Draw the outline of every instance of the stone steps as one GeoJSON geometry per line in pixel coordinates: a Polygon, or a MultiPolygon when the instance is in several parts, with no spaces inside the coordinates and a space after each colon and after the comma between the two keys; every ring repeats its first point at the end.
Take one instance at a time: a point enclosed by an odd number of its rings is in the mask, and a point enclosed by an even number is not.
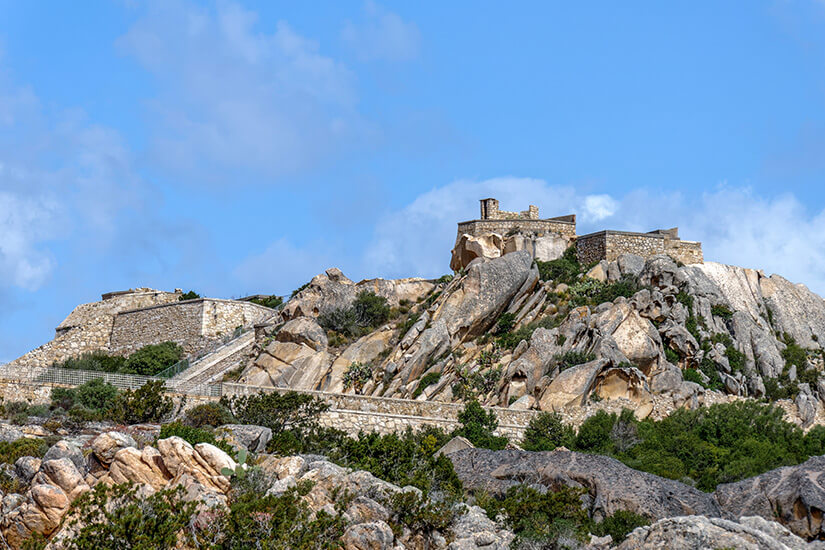
{"type": "Polygon", "coordinates": [[[170,379],[169,386],[181,391],[212,382],[225,372],[237,366],[255,344],[255,336],[254,331],[249,331],[212,352],[192,363],[189,368],[170,379]]]}

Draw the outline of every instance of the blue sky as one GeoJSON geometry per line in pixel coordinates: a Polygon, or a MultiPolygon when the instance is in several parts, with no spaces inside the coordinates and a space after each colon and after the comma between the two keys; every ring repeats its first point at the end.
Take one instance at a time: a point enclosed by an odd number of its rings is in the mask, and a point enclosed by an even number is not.
{"type": "Polygon", "coordinates": [[[685,238],[703,240],[707,259],[763,269],[825,292],[825,2],[479,2],[128,2],[41,3],[0,0],[0,361],[9,360],[53,337],[53,329],[78,303],[96,300],[102,292],[140,286],[193,289],[210,296],[233,297],[253,293],[287,293],[327,267],[339,266],[353,279],[368,277],[436,276],[447,272],[456,221],[476,217],[478,197],[494,195],[511,211],[535,203],[548,216],[577,212],[582,232],[602,228],[642,230],[679,225],[685,238]]]}

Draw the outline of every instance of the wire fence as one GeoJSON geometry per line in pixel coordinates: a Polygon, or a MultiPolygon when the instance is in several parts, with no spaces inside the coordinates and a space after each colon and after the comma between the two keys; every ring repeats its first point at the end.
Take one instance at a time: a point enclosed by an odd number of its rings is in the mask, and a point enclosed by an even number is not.
{"type": "Polygon", "coordinates": [[[128,374],[68,369],[53,367],[19,367],[13,368],[3,365],[0,369],[0,379],[24,384],[45,385],[80,386],[93,380],[100,379],[120,389],[136,390],[151,381],[163,381],[169,392],[214,397],[220,397],[222,393],[221,383],[200,385],[183,388],[179,388],[175,385],[162,378],[128,374]]]}

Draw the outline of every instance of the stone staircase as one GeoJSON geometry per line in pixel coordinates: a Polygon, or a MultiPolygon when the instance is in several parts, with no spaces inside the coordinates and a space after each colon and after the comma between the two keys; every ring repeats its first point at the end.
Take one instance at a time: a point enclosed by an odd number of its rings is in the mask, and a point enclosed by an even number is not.
{"type": "Polygon", "coordinates": [[[220,377],[226,372],[238,366],[248,355],[255,343],[255,331],[247,331],[229,342],[191,363],[189,368],[169,379],[167,386],[183,393],[196,387],[220,381],[220,377]]]}

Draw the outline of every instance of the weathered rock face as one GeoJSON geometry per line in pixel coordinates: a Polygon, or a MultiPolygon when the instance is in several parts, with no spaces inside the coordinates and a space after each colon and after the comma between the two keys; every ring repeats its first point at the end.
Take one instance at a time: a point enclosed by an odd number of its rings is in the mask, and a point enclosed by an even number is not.
{"type": "Polygon", "coordinates": [[[609,457],[565,451],[532,453],[525,451],[492,451],[481,449],[460,450],[448,455],[466,489],[485,489],[492,494],[502,494],[510,487],[522,483],[534,483],[544,485],[550,489],[565,485],[585,488],[588,492],[586,505],[592,517],[598,520],[620,510],[627,510],[655,519],[694,514],[721,516],[721,511],[713,497],[685,484],[634,470],[609,457]]]}
{"type": "Polygon", "coordinates": [[[618,546],[619,550],[649,550],[666,548],[674,550],[685,550],[727,548],[750,550],[812,550],[824,548],[822,543],[808,544],[802,539],[794,535],[778,524],[758,517],[743,517],[737,521],[692,515],[688,516],[662,519],[652,525],[635,529],[622,544],[618,546]]]}
{"type": "Polygon", "coordinates": [[[468,266],[471,262],[477,258],[488,259],[498,258],[502,255],[503,239],[499,234],[492,234],[475,237],[467,234],[462,235],[458,240],[452,252],[452,258],[450,264],[450,268],[454,271],[458,271],[468,266]]]}
{"type": "Polygon", "coordinates": [[[324,391],[340,393],[344,391],[343,377],[347,370],[353,363],[366,364],[372,364],[381,353],[388,349],[393,334],[393,330],[380,330],[364,336],[346,348],[346,350],[334,360],[330,369],[321,386],[324,391]]]}
{"type": "Polygon", "coordinates": [[[386,298],[391,306],[397,306],[402,299],[413,303],[434,289],[434,283],[422,279],[414,278],[393,280],[371,279],[355,283],[349,279],[336,267],[314,277],[306,287],[289,300],[282,311],[284,318],[288,320],[303,316],[316,317],[323,312],[339,308],[349,307],[361,291],[370,291],[386,298]]]}
{"type": "Polygon", "coordinates": [[[287,387],[304,390],[316,390],[328,371],[332,361],[332,357],[326,350],[318,351],[304,344],[274,341],[269,344],[257,358],[252,366],[245,370],[240,380],[241,383],[262,386],[287,387]]]}
{"type": "Polygon", "coordinates": [[[274,335],[274,339],[281,342],[289,342],[299,344],[303,344],[317,351],[321,351],[327,348],[328,342],[327,337],[325,332],[313,318],[305,317],[298,317],[284,324],[274,335]]]}
{"type": "Polygon", "coordinates": [[[502,236],[496,233],[475,236],[467,234],[459,236],[453,249],[450,266],[455,272],[465,268],[474,260],[478,258],[487,259],[497,258],[510,253],[520,251],[526,251],[535,259],[542,261],[550,261],[560,258],[570,245],[570,239],[561,235],[551,234],[539,236],[531,233],[517,233],[513,235],[502,236]]]}
{"type": "Polygon", "coordinates": [[[233,424],[220,426],[216,431],[216,436],[230,444],[238,450],[245,449],[251,452],[258,453],[264,452],[268,443],[272,436],[272,430],[266,427],[253,425],[233,424]]]}
{"type": "Polygon", "coordinates": [[[714,495],[728,517],[757,516],[770,520],[777,519],[797,535],[810,539],[824,537],[823,516],[825,509],[825,457],[821,456],[812,458],[800,465],[784,467],[735,483],[719,485],[714,495]]]}

